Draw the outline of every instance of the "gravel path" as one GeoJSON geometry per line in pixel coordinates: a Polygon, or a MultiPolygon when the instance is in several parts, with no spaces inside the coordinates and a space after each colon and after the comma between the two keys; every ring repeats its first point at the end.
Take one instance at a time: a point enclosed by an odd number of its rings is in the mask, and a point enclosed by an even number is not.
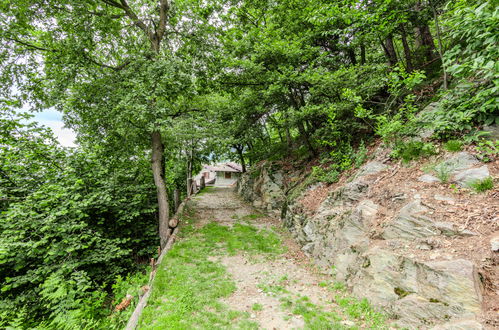
{"type": "Polygon", "coordinates": [[[326,311],[335,310],[334,292],[326,287],[324,278],[309,262],[298,246],[289,236],[285,230],[280,229],[279,220],[263,215],[240,199],[231,188],[213,188],[207,193],[203,193],[193,199],[198,219],[198,226],[202,226],[210,222],[214,221],[226,226],[230,226],[237,222],[243,221],[262,229],[272,230],[280,236],[287,251],[276,258],[268,258],[258,255],[239,254],[232,256],[214,256],[210,261],[219,262],[225,266],[237,285],[237,290],[229,297],[223,301],[232,309],[249,313],[251,319],[259,324],[262,329],[293,329],[306,327],[303,316],[283,307],[283,301],[301,299],[315,305],[319,309],[326,311]]]}

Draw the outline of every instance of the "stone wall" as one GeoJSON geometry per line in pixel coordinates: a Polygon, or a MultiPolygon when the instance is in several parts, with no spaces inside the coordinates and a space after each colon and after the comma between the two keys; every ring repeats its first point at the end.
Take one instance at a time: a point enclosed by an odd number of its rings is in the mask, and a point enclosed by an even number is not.
{"type": "MultiPolygon", "coordinates": [[[[381,162],[373,161],[366,164],[343,185],[333,189],[315,212],[305,212],[297,200],[286,200],[285,181],[291,179],[278,170],[270,171],[270,166],[263,166],[243,176],[238,185],[239,194],[256,207],[278,214],[306,253],[313,258],[315,262],[339,281],[344,281],[355,296],[368,298],[371,303],[381,308],[401,326],[412,328],[459,329],[483,329],[480,320],[483,289],[475,265],[472,261],[443,254],[429,260],[404,247],[410,243],[418,242],[417,250],[424,253],[432,239],[443,236],[457,238],[474,235],[471,231],[458,229],[452,222],[434,221],[429,208],[425,206],[418,194],[402,197],[400,209],[387,221],[381,224],[375,222],[381,206],[369,198],[368,190],[378,183],[379,176],[392,170],[381,162]]],[[[466,171],[468,167],[464,166],[460,171],[466,171]]],[[[470,155],[455,156],[465,158],[470,155]]]]}

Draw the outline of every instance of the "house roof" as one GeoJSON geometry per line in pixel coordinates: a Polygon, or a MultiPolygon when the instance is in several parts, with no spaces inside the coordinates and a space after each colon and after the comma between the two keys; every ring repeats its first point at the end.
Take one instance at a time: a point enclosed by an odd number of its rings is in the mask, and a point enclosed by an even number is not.
{"type": "Polygon", "coordinates": [[[240,165],[236,163],[224,163],[213,165],[204,165],[204,168],[209,171],[218,172],[242,172],[242,169],[240,165]]]}

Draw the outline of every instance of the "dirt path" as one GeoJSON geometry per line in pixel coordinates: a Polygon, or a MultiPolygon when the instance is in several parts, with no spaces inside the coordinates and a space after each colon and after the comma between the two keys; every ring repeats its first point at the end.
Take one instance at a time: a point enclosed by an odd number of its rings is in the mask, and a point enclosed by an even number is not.
{"type": "Polygon", "coordinates": [[[192,200],[196,211],[197,227],[216,222],[224,226],[232,226],[237,223],[245,223],[257,228],[277,233],[285,247],[286,252],[274,258],[242,252],[232,255],[220,255],[210,256],[209,261],[224,265],[237,287],[234,293],[222,301],[231,309],[248,313],[251,319],[264,329],[292,329],[309,328],[318,329],[334,320],[335,326],[330,328],[367,327],[367,320],[357,320],[347,315],[337,302],[338,294],[344,293],[344,288],[340,284],[331,282],[331,277],[322,276],[309,262],[298,246],[280,226],[277,219],[267,217],[245,203],[230,188],[211,188],[209,192],[197,196],[192,200]]]}

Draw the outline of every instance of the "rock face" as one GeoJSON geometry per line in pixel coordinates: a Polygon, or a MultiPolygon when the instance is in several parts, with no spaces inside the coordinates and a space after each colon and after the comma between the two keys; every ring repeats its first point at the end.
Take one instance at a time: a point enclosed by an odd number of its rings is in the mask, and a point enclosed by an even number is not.
{"type": "MultiPolygon", "coordinates": [[[[396,319],[400,326],[412,328],[459,329],[482,329],[476,319],[481,312],[482,289],[476,268],[472,262],[464,259],[454,259],[450,256],[440,256],[430,262],[413,255],[408,255],[393,247],[429,239],[437,236],[457,238],[476,234],[456,227],[453,223],[435,221],[431,211],[418,198],[403,200],[397,213],[380,228],[374,223],[382,207],[367,197],[368,190],[387,167],[382,163],[370,162],[360,169],[351,181],[330,192],[314,214],[305,213],[298,202],[286,199],[282,173],[272,174],[265,167],[256,174],[243,176],[238,188],[243,197],[264,209],[280,213],[284,224],[302,246],[303,251],[313,258],[318,265],[329,271],[339,281],[345,281],[355,296],[364,297],[396,319]]],[[[450,160],[460,172],[476,165],[476,159],[465,153],[460,153],[450,160]]],[[[422,243],[419,249],[428,250],[432,248],[422,243]]],[[[491,240],[492,249],[496,248],[498,243],[491,240]]]]}
{"type": "Polygon", "coordinates": [[[244,175],[239,179],[237,187],[239,194],[247,201],[251,202],[256,207],[274,213],[278,210],[280,211],[286,200],[286,199],[283,189],[283,174],[279,171],[270,172],[268,167],[262,166],[258,172],[255,172],[244,175]]]}

